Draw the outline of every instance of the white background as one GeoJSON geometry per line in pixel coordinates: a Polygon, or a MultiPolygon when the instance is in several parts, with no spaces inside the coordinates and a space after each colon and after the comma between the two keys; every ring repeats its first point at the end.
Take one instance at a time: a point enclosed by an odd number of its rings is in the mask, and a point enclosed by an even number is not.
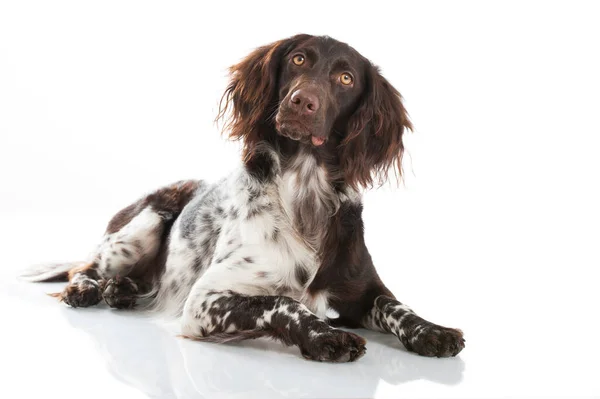
{"type": "Polygon", "coordinates": [[[381,2],[299,1],[283,2],[3,1],[0,5],[0,233],[3,278],[0,286],[2,397],[221,397],[276,396],[299,397],[475,397],[600,395],[598,327],[598,268],[600,264],[600,156],[600,14],[594,2],[381,2]],[[361,331],[369,340],[369,354],[354,365],[325,365],[302,361],[296,350],[259,342],[226,346],[184,342],[132,315],[102,309],[73,311],[59,306],[43,294],[61,287],[18,283],[13,276],[30,263],[81,258],[94,246],[111,214],[149,190],[181,178],[217,179],[236,166],[239,146],[226,142],[213,122],[226,79],[226,70],[253,48],[300,32],[328,35],[347,42],[382,68],[384,74],[402,93],[416,131],[406,137],[405,183],[398,188],[387,187],[365,194],[366,239],[381,277],[400,299],[431,320],[464,330],[468,345],[457,359],[424,359],[405,352],[395,340],[361,331]]]}

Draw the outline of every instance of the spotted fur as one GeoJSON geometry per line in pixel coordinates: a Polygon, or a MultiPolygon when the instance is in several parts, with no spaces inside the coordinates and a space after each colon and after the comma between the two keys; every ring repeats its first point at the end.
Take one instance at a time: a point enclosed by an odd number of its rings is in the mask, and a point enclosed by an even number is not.
{"type": "Polygon", "coordinates": [[[439,357],[456,356],[464,347],[464,340],[462,331],[436,325],[421,318],[409,307],[389,297],[381,296],[375,300],[375,305],[363,320],[363,325],[371,329],[391,333],[397,336],[407,349],[424,356],[435,356],[439,357]]]}
{"type": "Polygon", "coordinates": [[[365,341],[357,335],[334,328],[316,316],[303,304],[285,296],[247,296],[228,291],[209,291],[197,302],[189,307],[193,310],[184,323],[183,336],[193,339],[220,343],[264,336],[272,337],[288,345],[297,345],[305,358],[312,360],[342,362],[353,361],[365,354],[365,341]]]}
{"type": "Polygon", "coordinates": [[[371,63],[347,45],[326,37],[300,35],[260,48],[232,69],[232,81],[224,96],[222,115],[231,106],[230,135],[244,141],[244,158],[239,168],[218,182],[181,181],[154,191],[119,212],[108,224],[105,235],[88,261],[78,265],[39,267],[26,275],[30,281],[49,281],[68,278],[70,283],[58,297],[69,306],[82,308],[103,302],[119,310],[137,307],[181,319],[181,336],[201,341],[226,342],[268,336],[299,348],[305,358],[320,361],[353,361],[365,354],[365,340],[336,327],[365,327],[396,335],[407,349],[426,356],[454,356],[465,346],[461,331],[432,324],[395,299],[378,276],[364,241],[360,187],[370,185],[375,174],[381,177],[399,164],[402,154],[402,133],[411,126],[398,94],[371,63]],[[356,76],[352,87],[341,87],[336,79],[339,65],[346,65],[356,76]],[[310,55],[311,74],[290,64],[290,57],[302,51],[310,55]],[[324,315],[332,309],[340,316],[330,321],[324,315]]]}

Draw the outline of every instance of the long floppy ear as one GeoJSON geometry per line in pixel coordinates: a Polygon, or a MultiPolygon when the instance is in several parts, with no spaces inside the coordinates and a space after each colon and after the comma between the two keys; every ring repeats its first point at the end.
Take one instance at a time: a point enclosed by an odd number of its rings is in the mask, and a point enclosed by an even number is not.
{"type": "Polygon", "coordinates": [[[402,137],[406,129],[412,130],[412,126],[402,102],[402,98],[400,94],[380,73],[377,67],[369,64],[366,80],[366,88],[360,104],[349,120],[347,134],[341,144],[340,151],[340,157],[345,180],[350,185],[355,188],[372,186],[374,179],[380,185],[387,179],[389,170],[393,170],[399,179],[402,175],[402,158],[404,150],[402,137]]]}
{"type": "Polygon", "coordinates": [[[281,40],[256,49],[239,63],[229,68],[230,76],[230,82],[221,100],[217,119],[227,119],[224,130],[229,130],[229,138],[237,140],[242,139],[244,143],[244,156],[247,157],[254,145],[262,139],[261,135],[268,124],[272,123],[271,119],[277,106],[279,70],[283,56],[299,41],[309,38],[309,35],[297,35],[287,39],[281,40]],[[228,109],[232,110],[231,114],[227,115],[228,109]]]}

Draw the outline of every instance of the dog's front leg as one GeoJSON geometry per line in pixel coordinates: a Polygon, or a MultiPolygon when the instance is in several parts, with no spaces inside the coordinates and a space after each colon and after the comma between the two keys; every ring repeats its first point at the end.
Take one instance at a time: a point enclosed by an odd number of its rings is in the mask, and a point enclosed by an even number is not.
{"type": "Polygon", "coordinates": [[[326,239],[325,247],[329,249],[318,273],[308,289],[313,292],[327,291],[331,298],[330,304],[340,317],[329,321],[331,325],[355,328],[363,327],[396,335],[408,350],[424,356],[448,357],[457,355],[464,347],[463,333],[459,330],[440,326],[423,319],[407,306],[396,300],[391,292],[385,287],[377,273],[364,240],[364,228],[361,215],[362,207],[360,203],[347,202],[342,205],[332,221],[332,227],[326,239]]]}
{"type": "Polygon", "coordinates": [[[299,347],[303,356],[311,360],[337,362],[345,362],[357,360],[365,353],[365,340],[357,335],[334,328],[316,316],[302,303],[285,296],[256,296],[244,295],[230,291],[213,291],[194,287],[184,309],[183,320],[183,335],[188,338],[212,342],[228,342],[267,336],[277,339],[288,345],[295,345],[299,347]]]}
{"type": "Polygon", "coordinates": [[[465,346],[462,331],[437,325],[426,320],[417,315],[412,309],[393,298],[385,295],[381,295],[375,298],[372,308],[363,318],[362,325],[367,328],[390,333],[396,335],[407,349],[423,356],[440,357],[456,356],[465,346]]]}

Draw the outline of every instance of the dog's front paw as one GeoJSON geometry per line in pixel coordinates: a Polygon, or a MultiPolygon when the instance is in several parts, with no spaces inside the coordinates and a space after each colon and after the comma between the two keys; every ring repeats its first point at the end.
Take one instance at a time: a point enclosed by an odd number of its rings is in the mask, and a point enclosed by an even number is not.
{"type": "Polygon", "coordinates": [[[365,354],[366,350],[365,346],[366,342],[363,338],[355,334],[336,329],[332,329],[322,332],[309,332],[309,339],[307,343],[301,347],[302,354],[306,359],[319,361],[336,362],[351,362],[357,360],[365,354]]]}
{"type": "Polygon", "coordinates": [[[60,293],[56,294],[52,294],[52,296],[57,297],[63,302],[69,306],[74,308],[81,307],[86,307],[93,306],[99,303],[102,298],[100,289],[101,288],[99,283],[90,279],[85,279],[69,285],[60,293]]]}
{"type": "Polygon", "coordinates": [[[136,303],[136,298],[139,290],[137,285],[133,280],[128,277],[116,277],[107,281],[103,294],[103,297],[105,301],[110,307],[120,309],[130,309],[134,307],[136,303]]]}
{"type": "Polygon", "coordinates": [[[400,340],[408,350],[423,356],[434,357],[447,357],[456,356],[465,346],[465,342],[462,331],[457,329],[448,328],[432,324],[422,326],[418,326],[411,335],[402,335],[400,340]]]}

